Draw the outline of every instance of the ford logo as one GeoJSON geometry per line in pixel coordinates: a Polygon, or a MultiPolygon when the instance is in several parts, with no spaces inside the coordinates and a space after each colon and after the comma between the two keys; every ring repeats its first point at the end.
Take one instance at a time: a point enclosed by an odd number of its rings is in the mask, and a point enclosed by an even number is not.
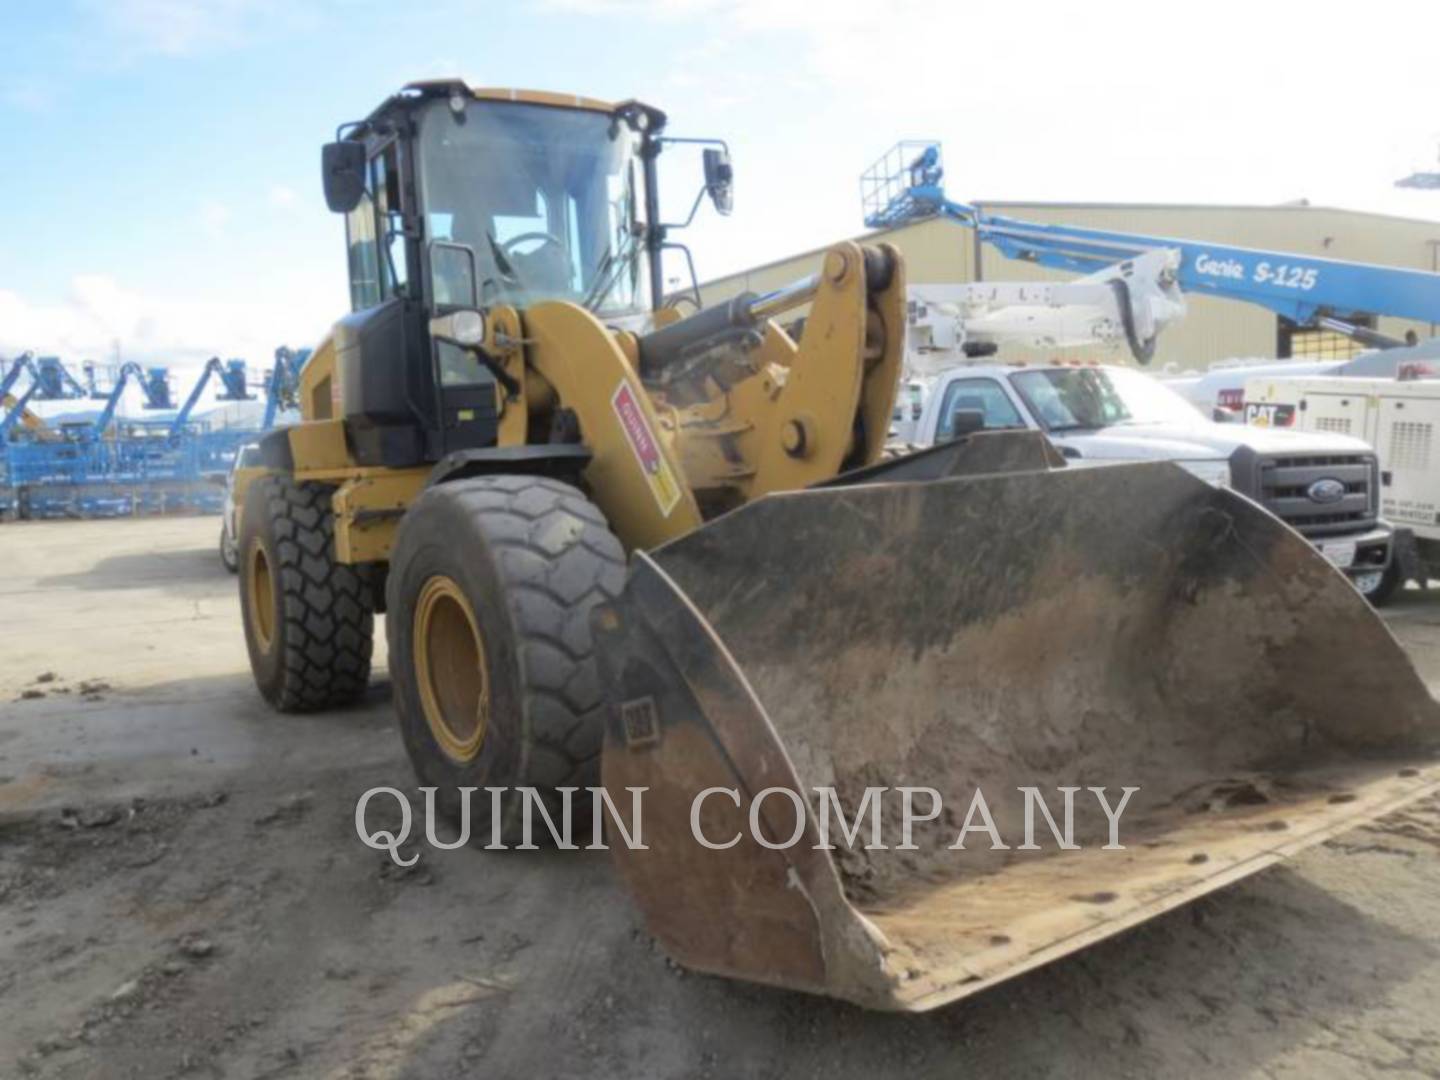
{"type": "Polygon", "coordinates": [[[1311,483],[1306,489],[1306,494],[1311,501],[1321,504],[1327,504],[1334,503],[1342,499],[1346,493],[1346,485],[1341,481],[1334,478],[1321,478],[1311,483]]]}

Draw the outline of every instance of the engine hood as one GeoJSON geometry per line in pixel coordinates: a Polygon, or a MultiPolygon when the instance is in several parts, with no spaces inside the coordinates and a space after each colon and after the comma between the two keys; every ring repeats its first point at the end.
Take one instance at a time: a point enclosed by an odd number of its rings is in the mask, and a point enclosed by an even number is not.
{"type": "Polygon", "coordinates": [[[1119,461],[1186,460],[1227,460],[1238,448],[1247,447],[1259,454],[1310,453],[1316,452],[1355,453],[1370,452],[1370,446],[1360,439],[1339,434],[1267,429],[1238,424],[1212,424],[1203,422],[1193,427],[1162,425],[1123,425],[1089,431],[1052,434],[1051,440],[1063,448],[1068,447],[1085,458],[1119,461]]]}

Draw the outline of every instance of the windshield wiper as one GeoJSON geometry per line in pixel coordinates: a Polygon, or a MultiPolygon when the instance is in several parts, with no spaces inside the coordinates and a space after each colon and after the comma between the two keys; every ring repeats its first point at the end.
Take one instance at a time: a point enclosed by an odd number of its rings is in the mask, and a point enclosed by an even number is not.
{"type": "Polygon", "coordinates": [[[507,257],[502,247],[488,229],[485,234],[489,246],[496,266],[502,276],[519,288],[524,289],[524,284],[518,273],[507,257]]]}
{"type": "Polygon", "coordinates": [[[596,277],[593,285],[582,300],[582,306],[594,312],[613,290],[620,279],[621,273],[630,263],[636,248],[636,233],[628,233],[618,252],[609,244],[596,269],[596,277]]]}

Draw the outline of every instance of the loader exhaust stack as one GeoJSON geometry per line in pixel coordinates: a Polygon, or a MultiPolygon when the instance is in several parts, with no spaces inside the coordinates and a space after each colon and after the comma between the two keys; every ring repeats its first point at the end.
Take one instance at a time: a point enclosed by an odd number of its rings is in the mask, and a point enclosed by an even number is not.
{"type": "MultiPolygon", "coordinates": [[[[696,969],[844,998],[870,1007],[924,1011],[1074,951],[1220,887],[1440,786],[1440,710],[1389,632],[1353,588],[1300,537],[1245,499],[1202,483],[1170,464],[1053,470],[1010,452],[977,457],[1009,475],[966,475],[962,460],[941,479],[896,477],[764,497],[634,561],[624,594],[595,618],[599,657],[613,707],[603,761],[604,784],[620,806],[627,787],[645,787],[645,850],[614,849],[619,869],[654,934],[677,960],[696,969]],[[1042,823],[1038,850],[1024,850],[1023,787],[1037,788],[1059,819],[1061,787],[1078,788],[1073,850],[1059,850],[1042,823]],[[868,823],[848,845],[825,791],[854,823],[867,789],[880,789],[883,848],[866,849],[868,823]],[[914,824],[913,850],[902,848],[902,787],[935,790],[945,812],[914,824]],[[1008,850],[993,850],[985,833],[969,832],[965,850],[951,849],[980,789],[1008,850]],[[1088,787],[1105,787],[1112,807],[1133,786],[1115,851],[1088,787]],[[753,816],[768,847],[750,831],[752,800],[768,787],[796,792],[802,815],[784,792],[767,795],[753,816]],[[695,801],[707,788],[735,789],[739,806],[723,794],[695,801]],[[822,816],[835,850],[816,850],[822,816]]],[[[921,814],[931,808],[923,791],[911,796],[921,814]]]]}

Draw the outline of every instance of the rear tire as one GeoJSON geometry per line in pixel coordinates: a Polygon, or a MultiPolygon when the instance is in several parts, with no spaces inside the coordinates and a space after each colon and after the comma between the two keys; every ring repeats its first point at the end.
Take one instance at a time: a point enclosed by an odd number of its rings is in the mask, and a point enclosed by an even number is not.
{"type": "Polygon", "coordinates": [[[332,487],[298,483],[288,476],[271,475],[254,480],[246,493],[238,547],[240,596],[246,640],[256,686],[267,701],[280,712],[310,712],[350,704],[363,694],[368,684],[373,644],[373,606],[369,584],[358,568],[336,562],[331,506],[332,487]]]}
{"type": "MultiPolygon", "coordinates": [[[[407,509],[392,554],[387,585],[386,619],[390,669],[402,737],[421,786],[436,787],[436,804],[450,819],[460,817],[460,787],[509,789],[500,804],[501,836],[508,845],[521,837],[522,803],[517,787],[535,787],[559,828],[560,787],[573,787],[574,843],[586,844],[591,799],[585,788],[598,784],[604,701],[592,652],[589,613],[596,604],[615,597],[624,583],[625,555],[601,513],[577,488],[551,479],[516,475],[459,480],[429,489],[407,509]]],[[[483,789],[471,796],[472,839],[487,844],[492,834],[492,803],[483,789]]],[[[550,834],[535,814],[533,837],[540,843],[550,834]]]]}

